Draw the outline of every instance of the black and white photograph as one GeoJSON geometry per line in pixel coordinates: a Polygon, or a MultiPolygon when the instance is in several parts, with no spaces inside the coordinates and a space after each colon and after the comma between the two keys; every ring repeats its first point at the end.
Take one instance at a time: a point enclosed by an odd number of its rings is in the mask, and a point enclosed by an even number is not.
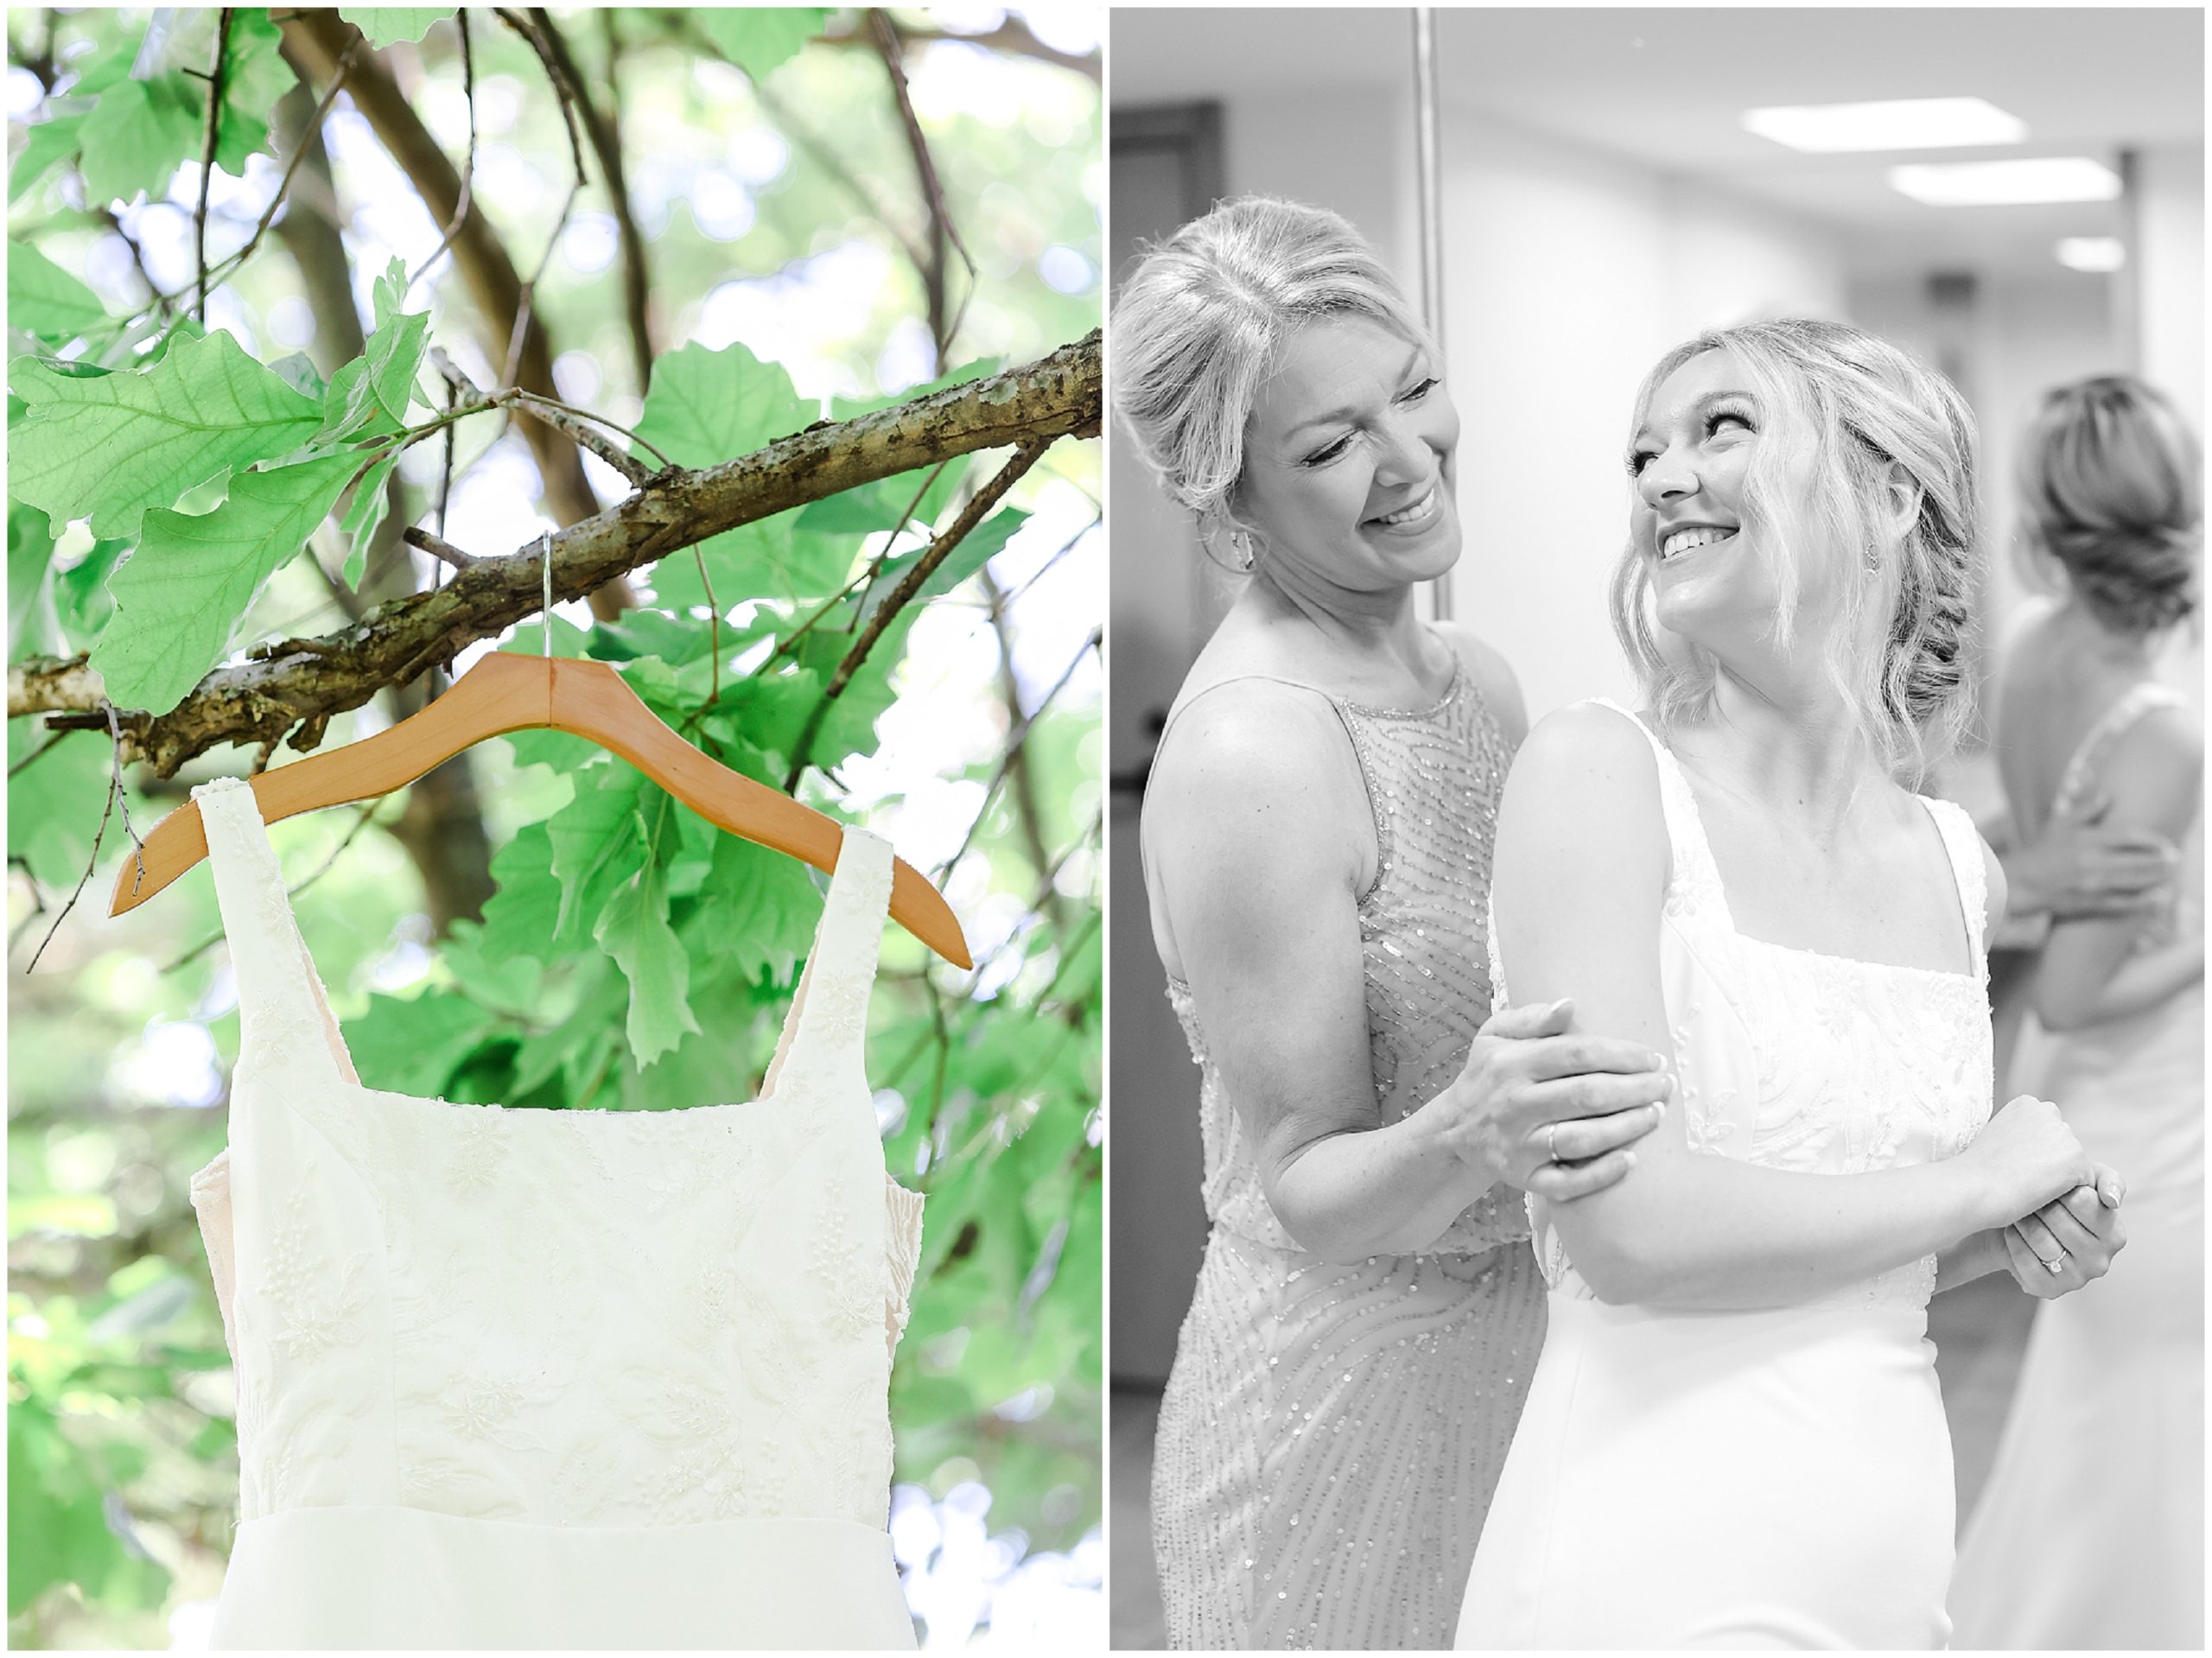
{"type": "Polygon", "coordinates": [[[1109,26],[1109,1615],[1116,1648],[2202,1648],[2204,1395],[2202,444],[2204,411],[2203,13],[2200,9],[1118,9],[1109,26]]]}

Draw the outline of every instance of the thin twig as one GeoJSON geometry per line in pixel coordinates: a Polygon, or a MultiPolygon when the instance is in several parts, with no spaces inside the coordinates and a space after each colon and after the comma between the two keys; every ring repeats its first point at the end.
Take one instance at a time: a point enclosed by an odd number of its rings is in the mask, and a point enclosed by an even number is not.
{"type": "Polygon", "coordinates": [[[643,487],[657,476],[657,469],[647,466],[607,439],[586,422],[598,418],[586,414],[581,418],[565,404],[517,389],[512,399],[531,409],[538,417],[553,425],[625,476],[633,486],[643,487]]]}
{"type": "MultiPolygon", "coordinates": [[[[1034,708],[1026,715],[1019,715],[1000,762],[988,785],[978,809],[958,849],[938,867],[933,880],[941,883],[970,848],[999,788],[1021,762],[1027,740],[1038,721],[1070,681],[1084,660],[1100,647],[1103,630],[1096,627],[1034,708]]],[[[1033,860],[1041,867],[1046,856],[1033,807],[1024,816],[1033,860]]]]}
{"type": "Polygon", "coordinates": [[[610,98],[604,110],[592,101],[563,36],[545,8],[533,7],[530,12],[550,60],[568,84],[601,170],[611,211],[616,221],[622,262],[625,313],[630,337],[637,387],[643,395],[656,353],[651,332],[648,305],[650,285],[647,251],[630,204],[619,127],[620,92],[616,81],[619,46],[611,9],[599,11],[607,53],[606,75],[610,98]]]}
{"type": "Polygon", "coordinates": [[[234,16],[232,8],[219,10],[213,72],[208,77],[207,110],[201,167],[194,218],[194,239],[197,271],[196,307],[199,320],[205,324],[208,276],[206,251],[206,232],[210,189],[219,143],[228,43],[234,16]]]}
{"type": "Polygon", "coordinates": [[[720,634],[721,614],[704,558],[702,543],[695,543],[693,549],[698,573],[710,611],[710,695],[695,713],[695,718],[718,703],[720,688],[719,677],[721,657],[720,634]]]}
{"type": "MultiPolygon", "coordinates": [[[[457,426],[457,422],[447,425],[443,433],[441,481],[435,506],[436,532],[442,538],[447,528],[448,507],[453,476],[457,426]]],[[[449,414],[456,408],[457,389],[449,378],[446,384],[446,406],[449,414]]]]}
{"type": "Polygon", "coordinates": [[[533,317],[535,291],[563,234],[576,199],[586,183],[582,143],[575,111],[576,94],[547,42],[539,35],[532,20],[509,8],[497,8],[494,14],[530,44],[556,94],[571,150],[573,180],[537,267],[521,284],[520,299],[501,378],[512,385],[518,378],[523,346],[533,317]]]}
{"type": "MultiPolygon", "coordinates": [[[[208,285],[241,267],[257,249],[274,223],[298,169],[313,147],[313,139],[351,71],[356,51],[363,42],[358,35],[338,60],[328,86],[303,130],[302,138],[279,180],[277,189],[245,244],[211,270],[202,271],[197,297],[204,311],[204,296],[208,285]]],[[[175,305],[181,295],[157,293],[155,302],[165,311],[175,305]]]]}
{"type": "Polygon", "coordinates": [[[7,773],[8,778],[12,781],[16,776],[57,746],[71,732],[65,730],[51,733],[45,742],[29,753],[10,765],[7,773]]]}
{"type": "MultiPolygon", "coordinates": [[[[464,81],[464,96],[469,126],[467,163],[461,178],[456,207],[435,251],[412,273],[400,301],[403,306],[414,287],[452,246],[472,209],[474,176],[478,143],[478,129],[474,98],[474,55],[467,8],[459,7],[454,14],[459,34],[464,81]]],[[[357,35],[355,44],[362,38],[357,35]]]]}
{"type": "Polygon", "coordinates": [[[456,570],[466,569],[478,562],[477,557],[462,551],[434,532],[411,524],[403,530],[402,538],[406,543],[429,555],[456,570]]]}
{"type": "Polygon", "coordinates": [[[937,537],[867,622],[855,642],[839,664],[794,746],[793,758],[784,786],[786,793],[794,790],[807,762],[811,745],[834,701],[840,697],[890,625],[959,543],[1050,446],[1049,441],[1032,439],[1020,442],[1014,454],[964,507],[950,525],[937,537]]]}
{"type": "Polygon", "coordinates": [[[886,64],[900,121],[913,157],[930,220],[930,256],[922,272],[930,313],[929,321],[940,371],[976,286],[977,266],[954,224],[926,138],[912,105],[903,67],[903,45],[887,12],[879,8],[869,10],[868,20],[879,53],[886,64]],[[948,321],[944,314],[947,282],[945,248],[948,239],[966,268],[969,282],[958,311],[948,321]]]}
{"type": "Polygon", "coordinates": [[[857,591],[864,594],[879,577],[890,559],[898,537],[907,528],[925,496],[950,462],[948,458],[933,467],[909,502],[880,554],[861,575],[806,617],[795,630],[779,638],[763,668],[795,649],[798,642],[830,612],[857,591]]]}
{"type": "Polygon", "coordinates": [[[110,816],[120,801],[124,829],[132,841],[138,873],[133,883],[134,893],[144,878],[142,843],[130,824],[122,773],[122,745],[120,730],[112,703],[103,701],[112,745],[110,785],[86,867],[76,886],[25,969],[26,975],[33,971],[44,951],[75,906],[97,866],[99,850],[110,816]]]}

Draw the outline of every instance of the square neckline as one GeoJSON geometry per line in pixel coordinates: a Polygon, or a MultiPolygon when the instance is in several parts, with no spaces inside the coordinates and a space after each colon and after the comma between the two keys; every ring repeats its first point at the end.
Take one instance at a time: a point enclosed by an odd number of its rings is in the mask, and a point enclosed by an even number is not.
{"type": "Polygon", "coordinates": [[[695,1114],[741,1114],[771,1103],[779,1097],[783,1070],[798,1041],[815,963],[819,956],[840,883],[845,881],[855,831],[847,824],[798,986],[785,1019],[761,1092],[748,1099],[706,1102],[645,1112],[590,1106],[528,1107],[505,1102],[463,1102],[375,1088],[362,1083],[312,953],[306,943],[281,871],[281,863],[249,780],[221,777],[200,786],[220,791],[230,784],[243,791],[268,856],[268,869],[256,873],[265,878],[278,916],[297,953],[308,1005],[323,1026],[323,1048],[332,1065],[327,1084],[341,1091],[400,1101],[448,1112],[493,1112],[501,1120],[534,1115],[548,1117],[662,1119],[690,1117],[695,1114]]]}
{"type": "MultiPolygon", "coordinates": [[[[1638,714],[1602,697],[1592,701],[1621,713],[1639,728],[1664,766],[1672,767],[1707,867],[1710,871],[1722,923],[1732,938],[1763,950],[1875,972],[1914,975],[1982,986],[1984,950],[1973,918],[1967,914],[1967,899],[1956,857],[1933,799],[1915,791],[1910,794],[1936,834],[1951,877],[1949,886],[1965,934],[1969,965],[1965,970],[1880,961],[1833,953],[1762,938],[1745,931],[1737,922],[1687,769],[1638,714]]],[[[1680,858],[1670,835],[1670,866],[1680,858]]],[[[1680,872],[1670,867],[1670,885],[1680,872]]]]}

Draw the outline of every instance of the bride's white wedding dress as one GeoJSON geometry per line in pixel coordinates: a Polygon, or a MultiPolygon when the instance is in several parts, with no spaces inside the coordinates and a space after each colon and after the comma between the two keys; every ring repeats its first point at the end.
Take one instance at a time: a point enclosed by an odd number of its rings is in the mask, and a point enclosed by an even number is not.
{"type": "Polygon", "coordinates": [[[663,1113],[509,1109],[397,1095],[359,1084],[296,925],[251,787],[226,778],[195,789],[239,994],[242,1030],[226,1152],[194,1184],[238,1380],[241,1517],[215,1622],[214,1645],[261,1648],[911,1648],[914,1641],[885,1525],[893,1452],[885,1390],[918,1243],[921,1198],[888,1181],[861,1060],[862,1034],[893,867],[886,842],[848,829],[815,945],[760,1100],[663,1113]]]}
{"type": "MultiPolygon", "coordinates": [[[[2204,1646],[2204,989],[2202,982],[2135,1014],[2055,1035],[2028,1016],[2013,1070],[2012,1086],[2055,1101],[2091,1156],[2123,1173],[2126,1246],[2102,1283],[2038,1308],[1993,1471],[1963,1535],[1950,1606],[1961,1646],[2012,1648],[2200,1649],[2204,1646]]],[[[2092,790],[2108,746],[2140,716],[2182,700],[2163,687],[2147,683],[2123,696],[2085,738],[2070,760],[2051,811],[2064,810],[2092,790]]],[[[2183,843],[2177,903],[2202,912],[2203,843],[2201,818],[2183,843]]]]}
{"type": "MultiPolygon", "coordinates": [[[[1535,1245],[1550,1290],[1550,1327],[1472,1567],[1456,1636],[1460,1648],[1935,1648],[1944,1644],[1955,1511],[1951,1449],[1924,1318],[1936,1267],[1932,1255],[1800,1304],[1749,1312],[1684,1312],[1597,1301],[1567,1256],[1541,1200],[1530,1200],[1535,1245]]],[[[1967,1147],[1991,1111],[1992,1053],[1983,941],[1986,869],[1972,822],[1951,802],[1923,799],[1949,856],[1974,970],[1957,973],[1856,961],[1757,941],[1736,931],[1688,780],[1671,754],[1637,721],[1652,746],[1672,856],[1658,944],[1663,995],[1681,1082],[1677,1097],[1692,1150],[1802,1173],[1849,1174],[1948,1158],[1967,1147]]],[[[1508,999],[1502,962],[1493,966],[1501,1002],[1508,999]]]]}

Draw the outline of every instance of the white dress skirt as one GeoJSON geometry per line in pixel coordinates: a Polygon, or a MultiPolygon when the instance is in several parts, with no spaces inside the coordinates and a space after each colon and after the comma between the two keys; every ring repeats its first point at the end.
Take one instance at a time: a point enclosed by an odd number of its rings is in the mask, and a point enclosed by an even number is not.
{"type": "MultiPolygon", "coordinates": [[[[1549,1331],[1470,1573],[1456,1644],[1472,1648],[1936,1648],[1945,1644],[1954,1521],[1951,1447],[1924,1320],[1936,1270],[1932,1255],[1800,1305],[1703,1313],[1599,1303],[1568,1261],[1541,1200],[1530,1200],[1539,1257],[1549,1286],[1549,1331]]],[[[1662,988],[1681,1083],[1678,1099],[1693,1151],[1799,1172],[1846,1174],[1933,1161],[1963,1151],[1990,1113],[1991,1042],[1982,937],[1986,871],[1972,822],[1950,802],[1923,801],[1951,861],[1974,971],[1951,973],[1853,961],[1769,944],[1736,931],[1686,777],[1656,738],[1652,743],[1673,859],[1659,939],[1662,988]]]]}

